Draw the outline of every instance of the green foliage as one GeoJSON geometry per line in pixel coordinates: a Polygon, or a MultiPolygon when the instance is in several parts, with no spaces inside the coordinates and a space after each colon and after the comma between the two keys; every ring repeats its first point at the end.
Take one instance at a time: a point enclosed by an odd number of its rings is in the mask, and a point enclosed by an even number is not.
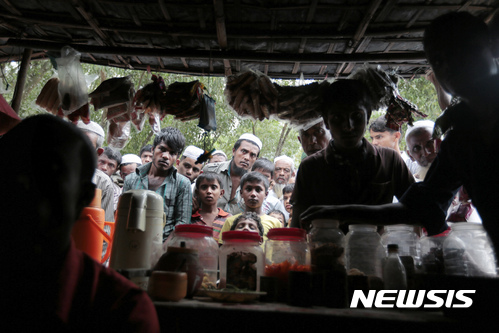
{"type": "MultiPolygon", "coordinates": [[[[174,120],[172,116],[166,116],[161,122],[161,127],[172,126],[178,128],[186,138],[186,144],[208,149],[216,148],[224,151],[230,158],[233,146],[241,134],[248,132],[256,135],[263,141],[263,148],[260,155],[271,160],[275,157],[279,140],[285,123],[275,120],[258,121],[247,119],[241,119],[227,104],[223,93],[225,85],[225,78],[217,77],[196,77],[174,74],[156,73],[151,74],[162,75],[166,85],[176,82],[189,82],[197,79],[202,82],[216,102],[217,130],[210,132],[205,135],[203,130],[197,126],[198,120],[183,122],[174,120]]],[[[47,112],[35,104],[36,99],[45,83],[52,77],[57,74],[49,60],[43,61],[32,61],[29,70],[22,102],[19,114],[23,118],[31,115],[47,112]]],[[[427,119],[435,120],[441,113],[437,100],[436,92],[431,82],[422,77],[410,80],[400,79],[398,86],[401,95],[418,106],[420,111],[428,115],[427,119]]],[[[136,90],[150,82],[151,75],[147,72],[86,64],[82,64],[83,71],[89,77],[94,78],[87,91],[92,92],[104,80],[115,77],[130,76],[136,90]]],[[[0,84],[0,91],[9,102],[12,98],[20,63],[12,62],[0,65],[2,77],[0,84]]],[[[131,153],[137,154],[142,146],[153,141],[154,136],[148,122],[140,133],[132,126],[131,138],[127,144],[122,150],[122,154],[131,153]]],[[[297,138],[298,134],[295,130],[291,130],[283,146],[282,153],[293,158],[297,166],[301,160],[302,150],[297,138]]],[[[91,106],[91,119],[101,124],[107,133],[107,126],[104,110],[95,110],[91,106]]],[[[278,80],[279,85],[296,85],[297,81],[288,81],[278,80]]],[[[375,111],[372,116],[372,120],[384,115],[384,111],[375,111]]],[[[402,136],[401,149],[405,149],[405,141],[402,136]]],[[[369,134],[367,130],[365,137],[369,140],[369,134]]],[[[407,126],[404,124],[402,134],[407,126]]]]}
{"type": "MultiPolygon", "coordinates": [[[[425,118],[417,116],[414,117],[415,121],[421,120],[425,119],[435,121],[437,117],[442,113],[438,103],[436,91],[432,83],[423,77],[408,80],[406,79],[400,79],[398,83],[398,87],[400,95],[416,105],[420,111],[428,116],[425,118]]],[[[407,127],[407,123],[402,126],[402,136],[399,144],[401,151],[406,149],[404,134],[407,127]]],[[[374,111],[371,117],[371,121],[385,115],[386,110],[374,111]]],[[[369,131],[366,131],[365,138],[370,140],[369,131]]]]}
{"type": "MultiPolygon", "coordinates": [[[[174,120],[173,116],[167,115],[161,122],[161,127],[172,126],[178,128],[186,138],[186,145],[193,145],[207,149],[214,148],[222,150],[231,158],[233,145],[241,134],[248,132],[256,135],[262,140],[263,146],[260,156],[273,160],[284,123],[274,120],[257,121],[248,119],[241,119],[236,114],[226,103],[223,93],[225,85],[225,78],[217,77],[195,77],[175,74],[151,73],[162,76],[166,85],[176,82],[189,82],[195,80],[199,80],[205,85],[210,96],[216,100],[217,130],[204,134],[204,130],[197,126],[198,120],[183,122],[174,120]]],[[[23,118],[31,115],[47,112],[35,104],[36,99],[45,83],[56,73],[48,60],[44,61],[32,61],[28,73],[24,95],[19,114],[23,118]]],[[[94,79],[88,87],[89,93],[97,88],[103,80],[115,77],[130,76],[136,90],[151,82],[151,76],[148,72],[85,64],[82,64],[83,71],[86,76],[94,79]]],[[[153,141],[154,135],[147,121],[143,129],[140,133],[132,125],[131,138],[120,152],[124,154],[131,153],[138,154],[142,146],[153,141]]],[[[9,89],[5,91],[6,85],[4,82],[2,93],[8,102],[12,99],[19,63],[0,64],[6,80],[9,84],[9,89]]],[[[297,131],[291,130],[283,146],[282,153],[292,157],[297,165],[301,159],[301,146],[297,139],[297,131]]],[[[91,105],[91,120],[100,123],[107,133],[105,110],[94,110],[91,105]]]]}

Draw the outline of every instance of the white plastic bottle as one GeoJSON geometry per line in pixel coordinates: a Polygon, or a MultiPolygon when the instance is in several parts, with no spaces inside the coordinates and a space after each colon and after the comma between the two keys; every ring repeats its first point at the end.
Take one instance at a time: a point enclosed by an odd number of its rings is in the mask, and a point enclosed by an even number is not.
{"type": "Polygon", "coordinates": [[[398,254],[398,244],[388,244],[387,248],[388,250],[388,255],[385,259],[383,265],[383,272],[384,286],[386,290],[402,290],[407,289],[407,283],[406,272],[404,266],[401,261],[398,254]]]}

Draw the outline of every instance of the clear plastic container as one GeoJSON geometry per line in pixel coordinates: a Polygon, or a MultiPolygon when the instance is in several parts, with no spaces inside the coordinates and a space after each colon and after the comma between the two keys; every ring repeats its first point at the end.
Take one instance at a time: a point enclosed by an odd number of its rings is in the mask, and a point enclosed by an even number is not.
{"type": "Polygon", "coordinates": [[[260,239],[259,233],[243,231],[227,231],[222,234],[223,245],[220,248],[219,252],[220,274],[220,281],[219,288],[224,288],[233,286],[242,289],[254,291],[260,291],[260,278],[264,272],[264,253],[262,249],[259,245],[260,239]]]}
{"type": "Polygon", "coordinates": [[[358,224],[356,225],[349,225],[349,231],[345,237],[346,247],[345,251],[346,265],[347,272],[352,269],[356,269],[368,276],[376,276],[382,278],[381,260],[385,257],[383,245],[382,245],[380,236],[377,232],[377,227],[374,225],[366,225],[358,224]]]}
{"type": "Polygon", "coordinates": [[[272,228],[267,235],[268,239],[265,246],[265,276],[277,278],[278,299],[285,300],[287,296],[288,284],[288,275],[289,271],[311,271],[310,262],[310,253],[308,244],[306,240],[306,231],[298,228],[272,228]]]}
{"type": "Polygon", "coordinates": [[[427,274],[445,274],[443,251],[443,246],[444,242],[447,238],[449,231],[444,231],[446,232],[433,236],[429,236],[423,237],[419,240],[421,251],[421,267],[423,272],[427,274]]]}
{"type": "Polygon", "coordinates": [[[494,277],[497,273],[495,256],[492,244],[487,234],[482,225],[477,223],[462,222],[460,223],[455,223],[451,225],[451,231],[444,243],[443,249],[445,273],[449,275],[456,275],[476,277],[494,277]]]}
{"type": "Polygon", "coordinates": [[[166,244],[167,247],[180,247],[182,242],[184,242],[186,248],[190,248],[198,250],[199,261],[204,271],[203,283],[205,287],[211,286],[215,288],[218,274],[218,255],[219,247],[212,235],[213,232],[211,227],[191,224],[189,225],[177,225],[172,235],[168,240],[166,244]]]}
{"type": "Polygon", "coordinates": [[[344,266],[344,258],[345,236],[339,228],[339,221],[330,219],[319,219],[312,221],[312,228],[308,234],[308,238],[311,251],[311,263],[314,270],[325,270],[332,269],[336,264],[340,264],[344,266]]]}

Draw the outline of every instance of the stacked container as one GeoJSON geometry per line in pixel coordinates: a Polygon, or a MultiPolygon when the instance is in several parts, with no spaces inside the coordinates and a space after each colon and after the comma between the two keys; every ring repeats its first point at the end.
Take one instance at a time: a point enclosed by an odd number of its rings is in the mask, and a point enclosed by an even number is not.
{"type": "Polygon", "coordinates": [[[264,254],[262,249],[259,244],[261,238],[259,233],[244,231],[227,231],[222,234],[223,245],[220,248],[219,252],[220,274],[220,281],[219,288],[225,288],[229,285],[240,289],[244,289],[254,291],[260,291],[260,278],[264,272],[264,254]]]}
{"type": "Polygon", "coordinates": [[[306,238],[306,234],[305,230],[297,228],[272,228],[267,235],[268,239],[265,246],[265,276],[277,278],[277,299],[285,301],[287,297],[288,283],[288,276],[290,271],[303,271],[308,272],[311,270],[310,263],[310,253],[306,238]]]}
{"type": "Polygon", "coordinates": [[[177,225],[172,235],[167,242],[167,247],[180,247],[183,241],[186,247],[198,250],[199,262],[203,268],[204,272],[203,282],[205,287],[210,286],[215,287],[217,279],[218,259],[218,252],[219,248],[217,243],[214,239],[212,235],[213,232],[211,227],[191,224],[189,225],[177,225]]]}
{"type": "Polygon", "coordinates": [[[354,269],[358,270],[367,276],[375,276],[381,278],[381,259],[385,257],[380,235],[377,232],[377,227],[374,225],[356,224],[358,225],[349,225],[349,231],[346,236],[346,250],[345,254],[346,258],[346,267],[347,271],[354,269]]]}
{"type": "Polygon", "coordinates": [[[452,224],[450,233],[443,245],[443,250],[445,269],[445,273],[449,275],[456,275],[476,277],[492,277],[496,276],[496,264],[494,252],[491,242],[486,232],[481,224],[475,223],[461,222],[452,224]]]}

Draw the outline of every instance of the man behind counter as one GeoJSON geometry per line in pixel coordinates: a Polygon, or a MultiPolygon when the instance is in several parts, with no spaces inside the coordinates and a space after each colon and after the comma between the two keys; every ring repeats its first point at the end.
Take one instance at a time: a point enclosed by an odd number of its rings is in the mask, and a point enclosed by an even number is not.
{"type": "Polygon", "coordinates": [[[291,201],[293,205],[292,227],[299,227],[308,228],[309,225],[300,225],[300,214],[312,205],[345,204],[379,204],[392,202],[394,194],[399,199],[414,181],[413,177],[401,157],[395,150],[371,145],[364,137],[367,124],[371,114],[373,102],[370,98],[369,88],[362,82],[357,80],[348,79],[335,81],[324,93],[324,105],[322,110],[323,118],[332,138],[327,148],[304,159],[300,165],[291,201]]]}

